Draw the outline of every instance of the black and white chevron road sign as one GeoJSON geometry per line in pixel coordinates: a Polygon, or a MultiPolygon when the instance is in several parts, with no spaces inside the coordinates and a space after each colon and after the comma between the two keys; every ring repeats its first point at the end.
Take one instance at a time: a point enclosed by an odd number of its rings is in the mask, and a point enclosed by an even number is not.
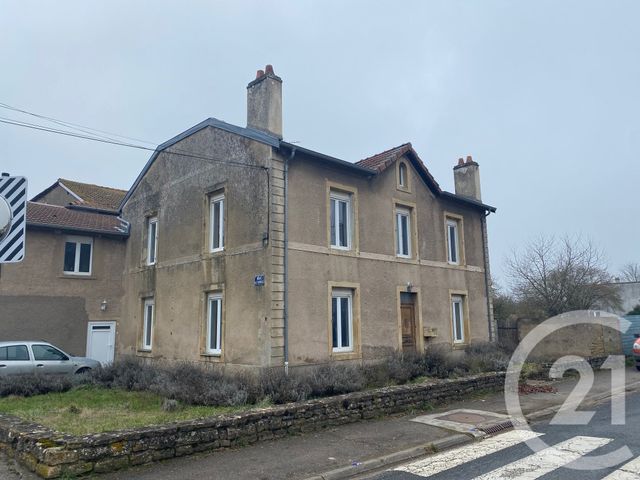
{"type": "Polygon", "coordinates": [[[0,177],[0,264],[5,263],[13,263],[22,261],[24,257],[25,252],[26,215],[27,199],[27,180],[23,177],[15,177],[2,174],[0,177]]]}

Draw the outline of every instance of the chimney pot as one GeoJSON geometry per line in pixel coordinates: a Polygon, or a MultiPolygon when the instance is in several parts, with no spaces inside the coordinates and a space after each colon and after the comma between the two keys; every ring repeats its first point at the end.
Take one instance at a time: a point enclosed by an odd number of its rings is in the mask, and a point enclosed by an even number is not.
{"type": "Polygon", "coordinates": [[[469,155],[468,157],[467,155],[466,162],[467,163],[471,163],[473,162],[472,158],[473,157],[469,155]]]}
{"type": "Polygon", "coordinates": [[[258,79],[265,75],[265,72],[262,70],[257,70],[256,77],[256,79],[258,79]]]}
{"type": "Polygon", "coordinates": [[[269,64],[265,66],[265,74],[270,74],[274,75],[273,65],[269,64]]]}
{"type": "Polygon", "coordinates": [[[465,163],[463,158],[459,158],[458,161],[458,165],[460,166],[465,164],[463,163],[465,163]]]}

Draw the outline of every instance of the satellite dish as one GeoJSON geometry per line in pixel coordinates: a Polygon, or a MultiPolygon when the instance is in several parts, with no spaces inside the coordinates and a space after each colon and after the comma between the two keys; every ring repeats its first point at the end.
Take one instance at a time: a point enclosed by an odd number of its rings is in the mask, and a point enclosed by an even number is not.
{"type": "Polygon", "coordinates": [[[0,196],[0,242],[5,239],[9,232],[11,228],[12,224],[12,211],[10,205],[4,197],[0,196]]]}

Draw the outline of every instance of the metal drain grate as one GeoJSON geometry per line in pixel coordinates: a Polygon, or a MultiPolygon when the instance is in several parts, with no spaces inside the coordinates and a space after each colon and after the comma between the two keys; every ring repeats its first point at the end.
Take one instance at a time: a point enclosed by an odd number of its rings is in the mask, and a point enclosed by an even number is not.
{"type": "Polygon", "coordinates": [[[484,427],[481,426],[477,428],[483,432],[489,435],[505,430],[513,428],[513,424],[511,420],[507,420],[509,421],[502,422],[484,427]]]}

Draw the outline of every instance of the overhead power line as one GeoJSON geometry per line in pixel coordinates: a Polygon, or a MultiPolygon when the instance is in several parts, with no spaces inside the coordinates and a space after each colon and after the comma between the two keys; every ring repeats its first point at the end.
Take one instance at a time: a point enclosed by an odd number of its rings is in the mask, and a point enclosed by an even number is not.
{"type": "MultiPolygon", "coordinates": [[[[0,102],[0,108],[3,108],[52,122],[62,126],[75,129],[84,133],[96,136],[96,133],[123,138],[128,140],[140,142],[152,145],[158,145],[156,143],[132,137],[122,135],[77,124],[55,118],[32,112],[22,109],[0,102]]],[[[103,135],[99,135],[104,138],[115,141],[115,139],[103,135]]]]}
{"type": "MultiPolygon", "coordinates": [[[[63,126],[72,125],[78,130],[85,132],[81,133],[72,131],[54,128],[44,125],[27,122],[0,116],[0,123],[71,137],[141,150],[176,155],[219,163],[246,168],[254,168],[268,170],[265,166],[248,164],[210,155],[198,154],[168,146],[169,149],[160,150],[133,143],[126,142],[85,131],[86,130],[92,130],[98,132],[102,131],[45,116],[22,110],[0,103],[0,106],[19,112],[45,119],[63,126]]],[[[123,135],[113,134],[109,134],[123,138],[133,139],[133,137],[127,137],[123,135]]],[[[142,140],[137,140],[151,145],[155,145],[154,143],[142,140]]]]}

